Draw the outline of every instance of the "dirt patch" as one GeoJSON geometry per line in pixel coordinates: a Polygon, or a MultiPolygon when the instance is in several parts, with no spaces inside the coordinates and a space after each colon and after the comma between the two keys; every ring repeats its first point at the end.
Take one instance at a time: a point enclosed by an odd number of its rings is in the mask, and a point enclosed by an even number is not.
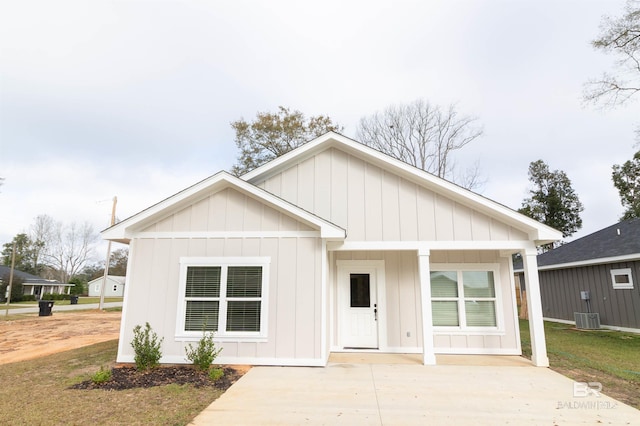
{"type": "Polygon", "coordinates": [[[177,384],[179,385],[190,384],[196,387],[212,387],[223,391],[227,389],[245,373],[246,369],[240,368],[236,369],[228,366],[222,367],[224,375],[215,382],[209,379],[207,373],[197,369],[190,365],[186,366],[170,365],[172,366],[161,366],[148,371],[142,372],[135,369],[135,367],[125,366],[113,368],[111,379],[105,382],[97,384],[90,380],[82,382],[71,387],[73,389],[93,389],[116,390],[123,390],[135,388],[146,388],[171,384],[177,384]]]}
{"type": "Polygon", "coordinates": [[[640,409],[640,384],[625,380],[602,371],[596,370],[586,367],[574,368],[559,366],[552,366],[551,369],[575,381],[588,383],[595,382],[602,384],[602,393],[610,397],[636,408],[640,409]]]}
{"type": "Polygon", "coordinates": [[[24,318],[14,320],[0,321],[0,364],[4,364],[32,359],[94,344],[110,340],[118,339],[120,326],[121,312],[106,312],[98,310],[90,310],[78,312],[56,312],[51,316],[44,317],[24,318]]]}

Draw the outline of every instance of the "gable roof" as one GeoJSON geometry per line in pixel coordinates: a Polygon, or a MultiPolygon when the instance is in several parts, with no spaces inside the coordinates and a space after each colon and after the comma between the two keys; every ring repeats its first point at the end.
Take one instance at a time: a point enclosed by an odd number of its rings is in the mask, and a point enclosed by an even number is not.
{"type": "MultiPolygon", "coordinates": [[[[63,284],[56,280],[48,280],[35,275],[18,270],[14,268],[14,277],[20,278],[23,282],[23,284],[63,284]]],[[[2,281],[4,276],[9,276],[11,269],[9,266],[0,265],[0,281],[2,281]]]]}
{"type": "Polygon", "coordinates": [[[606,263],[625,260],[640,259],[640,218],[634,218],[613,225],[544,253],[538,256],[538,264],[541,269],[553,269],[562,266],[576,266],[601,263],[606,263]]]}
{"type": "MultiPolygon", "coordinates": [[[[115,283],[124,285],[126,280],[126,277],[122,276],[108,275],[107,278],[110,282],[115,282],[115,283]]],[[[93,279],[86,284],[90,285],[94,283],[100,282],[104,281],[104,276],[103,276],[93,279]]]]}
{"type": "Polygon", "coordinates": [[[545,244],[562,239],[561,232],[519,213],[512,209],[423,170],[396,159],[390,156],[335,132],[329,132],[243,175],[241,179],[255,185],[284,170],[327,149],[336,148],[394,173],[443,195],[448,198],[486,214],[525,232],[538,245],[545,244]]]}
{"type": "Polygon", "coordinates": [[[142,230],[147,226],[165,217],[169,211],[174,211],[189,205],[207,195],[227,188],[231,188],[260,201],[279,211],[288,215],[320,231],[320,236],[323,238],[340,240],[346,238],[346,231],[338,226],[296,206],[270,193],[224,171],[222,171],[136,214],[101,232],[104,239],[127,244],[135,232],[142,230]]]}

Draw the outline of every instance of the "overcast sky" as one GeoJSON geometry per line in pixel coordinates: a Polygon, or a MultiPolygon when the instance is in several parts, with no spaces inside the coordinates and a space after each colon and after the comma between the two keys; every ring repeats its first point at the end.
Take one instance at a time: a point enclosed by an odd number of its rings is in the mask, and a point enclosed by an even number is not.
{"type": "Polygon", "coordinates": [[[585,207],[580,237],[617,222],[623,210],[611,181],[611,165],[629,160],[634,152],[634,125],[640,121],[640,102],[606,112],[581,103],[583,83],[613,67],[614,59],[592,49],[589,42],[598,35],[602,14],[620,15],[624,0],[443,1],[228,1],[0,1],[0,176],[6,179],[0,189],[0,245],[28,229],[37,215],[46,214],[64,223],[90,221],[98,231],[108,226],[113,195],[118,197],[117,216],[125,218],[233,164],[237,154],[230,122],[243,117],[250,121],[258,111],[275,111],[280,104],[310,115],[326,114],[344,126],[346,136],[354,137],[359,119],[392,104],[406,103],[421,98],[442,106],[455,102],[460,113],[477,116],[484,127],[485,135],[461,152],[456,161],[463,166],[478,160],[487,182],[478,192],[512,208],[518,209],[530,188],[526,171],[530,162],[541,158],[553,169],[565,170],[585,207]]]}

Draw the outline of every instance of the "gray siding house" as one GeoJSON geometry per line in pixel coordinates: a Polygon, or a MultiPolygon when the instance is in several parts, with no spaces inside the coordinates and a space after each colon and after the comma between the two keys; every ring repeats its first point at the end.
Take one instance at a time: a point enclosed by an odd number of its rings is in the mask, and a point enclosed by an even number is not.
{"type": "MultiPolygon", "coordinates": [[[[544,319],[574,322],[574,312],[587,312],[598,313],[601,325],[607,328],[635,331],[640,332],[640,291],[638,279],[640,279],[640,219],[636,218],[621,222],[564,245],[538,256],[539,279],[544,319]]],[[[518,275],[518,265],[515,268],[518,275]]]]}

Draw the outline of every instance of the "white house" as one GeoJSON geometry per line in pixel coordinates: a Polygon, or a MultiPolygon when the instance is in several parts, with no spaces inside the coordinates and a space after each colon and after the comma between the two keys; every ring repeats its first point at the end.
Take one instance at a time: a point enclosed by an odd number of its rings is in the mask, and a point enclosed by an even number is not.
{"type": "Polygon", "coordinates": [[[421,353],[425,364],[436,364],[435,354],[521,354],[511,254],[522,253],[527,283],[534,365],[548,366],[538,283],[535,246],[560,239],[561,233],[497,203],[335,133],[328,133],[238,178],[222,171],[101,232],[105,239],[129,244],[129,259],[117,362],[133,362],[134,354],[130,344],[135,326],[148,322],[163,339],[163,363],[185,363],[185,345],[201,338],[204,324],[215,332],[216,340],[223,349],[219,363],[326,366],[330,352],[355,351],[421,353]]]}
{"type": "MultiPolygon", "coordinates": [[[[125,277],[120,276],[108,275],[107,282],[104,293],[105,297],[124,297],[125,277]]],[[[101,288],[104,281],[104,277],[99,277],[87,283],[88,289],[88,295],[93,297],[97,297],[101,296],[101,288]]]]}
{"type": "MultiPolygon", "coordinates": [[[[62,283],[56,280],[45,279],[38,276],[27,273],[14,269],[14,276],[22,281],[23,289],[23,294],[33,296],[37,299],[42,299],[43,295],[48,294],[69,294],[74,284],[62,283]]],[[[10,273],[10,267],[2,265],[0,265],[0,285],[5,278],[8,284],[8,280],[10,273]]],[[[8,296],[4,293],[0,298],[4,299],[8,296]]]]}

